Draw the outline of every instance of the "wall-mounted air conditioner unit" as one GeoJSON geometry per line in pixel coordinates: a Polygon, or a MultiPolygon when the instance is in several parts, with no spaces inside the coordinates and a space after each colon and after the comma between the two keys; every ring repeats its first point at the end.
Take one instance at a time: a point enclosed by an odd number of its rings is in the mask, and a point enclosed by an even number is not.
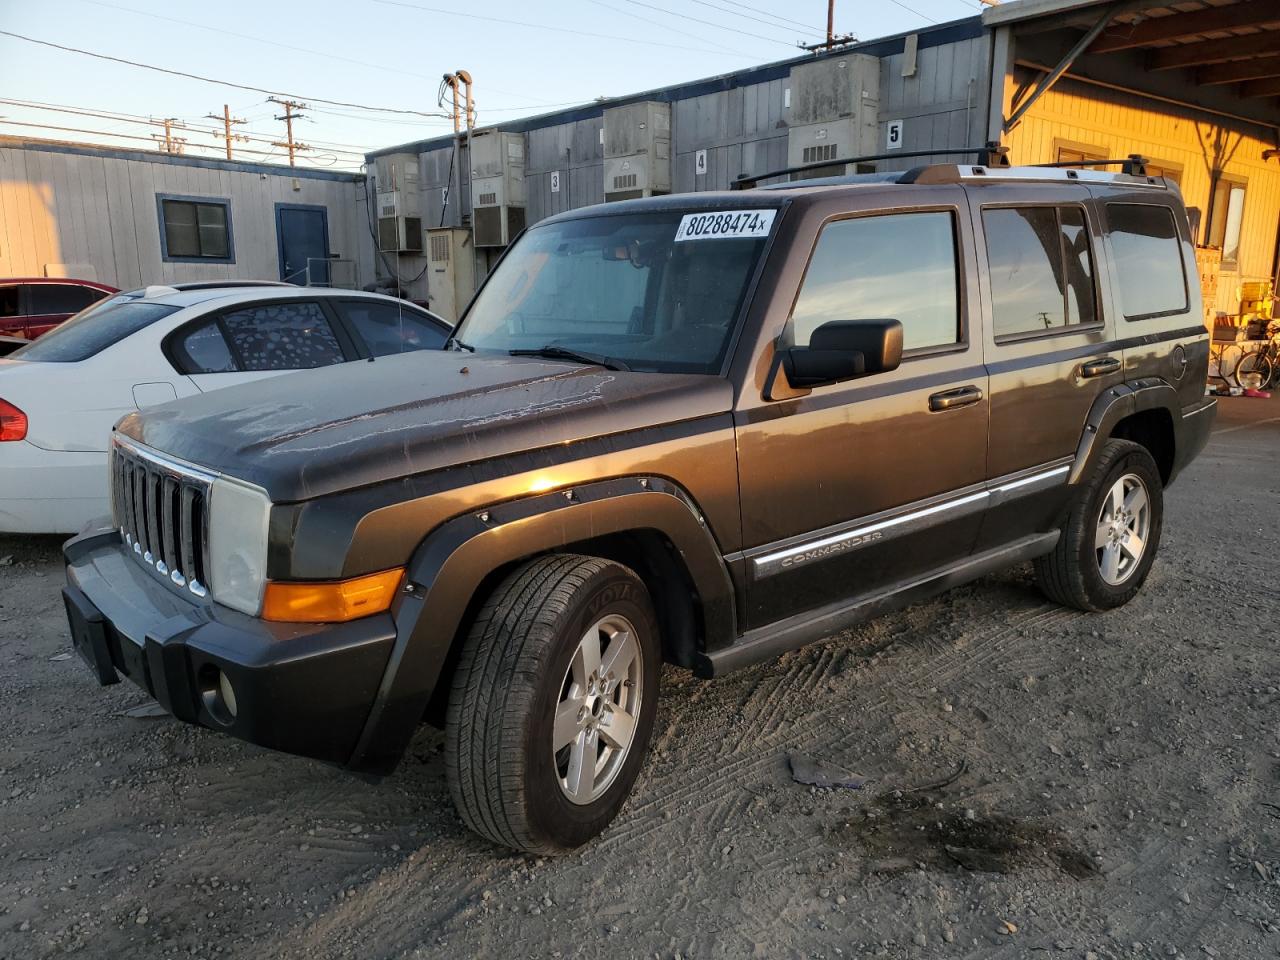
{"type": "Polygon", "coordinates": [[[423,230],[418,161],[417,154],[393,154],[375,158],[375,177],[378,249],[385,253],[421,254],[423,250],[423,230]]]}
{"type": "Polygon", "coordinates": [[[507,133],[496,130],[484,130],[472,133],[469,143],[471,174],[472,221],[476,247],[504,247],[524,228],[526,203],[524,134],[507,133]]]}
{"type": "MultiPolygon", "coordinates": [[[[878,129],[880,62],[878,58],[858,53],[796,65],[790,71],[790,110],[788,116],[788,166],[824,163],[842,158],[877,153],[878,129]]],[[[832,165],[830,170],[822,169],[796,176],[815,176],[846,173],[845,165],[832,165]]]]}
{"type": "Polygon", "coordinates": [[[669,103],[645,101],[605,109],[603,120],[604,160],[604,200],[610,201],[668,194],[671,189],[671,128],[669,103]]]}

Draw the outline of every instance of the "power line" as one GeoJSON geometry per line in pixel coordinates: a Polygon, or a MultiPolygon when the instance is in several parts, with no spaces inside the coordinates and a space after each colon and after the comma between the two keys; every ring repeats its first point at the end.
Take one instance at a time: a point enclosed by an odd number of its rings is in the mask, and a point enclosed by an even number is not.
{"type": "MultiPolygon", "coordinates": [[[[693,0],[691,1],[706,7],[764,25],[774,29],[780,29],[780,24],[744,13],[738,12],[730,8],[720,6],[706,0],[693,0]]],[[[810,35],[822,35],[822,30],[808,27],[794,22],[789,22],[783,25],[792,28],[798,26],[810,35]]]]}
{"type": "Polygon", "coordinates": [[[942,22],[917,10],[898,0],[889,0],[899,7],[934,24],[942,22]]]}
{"type": "Polygon", "coordinates": [[[426,117],[435,117],[439,115],[409,109],[380,107],[350,102],[311,97],[213,78],[81,49],[31,37],[5,30],[0,30],[0,36],[6,36],[38,45],[161,73],[212,84],[292,99],[303,99],[320,103],[375,112],[426,117]]]}
{"type": "MultiPolygon", "coordinates": [[[[248,34],[240,33],[209,25],[98,0],[79,0],[85,3],[179,25],[203,30],[310,55],[412,77],[435,81],[436,77],[388,66],[384,63],[359,60],[324,51],[284,43],[248,34]]],[[[533,99],[524,94],[508,92],[492,88],[495,92],[524,99],[533,99]]]]}
{"type": "MultiPolygon", "coordinates": [[[[587,0],[590,2],[611,12],[647,23],[651,23],[651,19],[640,14],[630,12],[613,7],[599,0],[587,0]]],[[[707,43],[731,53],[746,57],[748,54],[734,50],[710,39],[683,31],[671,29],[672,31],[684,36],[707,43]]]]}
{"type": "Polygon", "coordinates": [[[441,15],[547,31],[598,39],[602,39],[699,53],[713,54],[725,56],[730,55],[721,51],[704,49],[616,35],[602,34],[542,23],[513,20],[426,6],[394,0],[374,0],[375,3],[441,15]]]}
{"type": "Polygon", "coordinates": [[[822,34],[822,30],[789,18],[783,17],[768,11],[742,3],[737,0],[724,0],[725,3],[768,16],[794,27],[799,27],[807,30],[816,35],[822,34]]]}
{"type": "MultiPolygon", "coordinates": [[[[62,104],[54,104],[6,98],[0,98],[0,104],[22,107],[28,109],[51,111],[113,122],[154,125],[157,121],[142,116],[62,104]]],[[[371,148],[366,145],[326,141],[313,141],[318,145],[323,146],[337,153],[345,153],[362,158],[371,148]],[[353,147],[353,150],[336,149],[342,147],[353,147]]],[[[248,130],[242,135],[237,133],[236,138],[248,142],[273,143],[274,137],[261,131],[248,130]]],[[[223,136],[215,128],[197,123],[187,123],[185,128],[195,132],[223,136]]],[[[223,117],[215,117],[221,122],[223,117]]]]}
{"type": "Polygon", "coordinates": [[[766,36],[739,29],[688,15],[643,2],[643,0],[623,0],[631,4],[690,21],[728,31],[741,35],[765,41],[784,44],[790,47],[792,43],[776,37],[766,36]]]}

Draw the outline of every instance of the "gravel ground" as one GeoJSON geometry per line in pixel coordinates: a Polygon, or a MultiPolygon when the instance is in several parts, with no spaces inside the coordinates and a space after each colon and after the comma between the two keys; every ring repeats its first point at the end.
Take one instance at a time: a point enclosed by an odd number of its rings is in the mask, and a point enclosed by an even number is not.
{"type": "Polygon", "coordinates": [[[1169,493],[1162,554],[1143,593],[1124,610],[1086,616],[1043,601],[1021,567],[712,684],[667,670],[652,755],[629,805],[607,835],[573,857],[540,862],[509,855],[466,833],[448,803],[439,734],[424,727],[399,773],[375,787],[318,764],[269,752],[167,719],[129,715],[148,700],[128,683],[101,690],[69,649],[62,613],[57,541],[0,537],[0,957],[29,959],[67,953],[90,957],[905,957],[1280,957],[1280,589],[1280,401],[1225,400],[1210,447],[1169,493]],[[868,778],[862,790],[806,788],[791,781],[787,756],[799,751],[868,778]]]}

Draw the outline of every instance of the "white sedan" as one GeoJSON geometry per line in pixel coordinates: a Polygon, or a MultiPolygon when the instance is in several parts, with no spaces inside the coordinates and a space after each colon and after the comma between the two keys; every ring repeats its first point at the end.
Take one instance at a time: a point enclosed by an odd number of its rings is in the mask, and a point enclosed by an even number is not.
{"type": "Polygon", "coordinates": [[[323,288],[240,284],[223,286],[193,285],[198,288],[152,287],[109,297],[0,361],[0,533],[76,533],[93,520],[108,513],[106,461],[110,429],[124,414],[171,400],[288,372],[413,350],[441,348],[452,332],[448,322],[407,302],[378,294],[323,288]]]}

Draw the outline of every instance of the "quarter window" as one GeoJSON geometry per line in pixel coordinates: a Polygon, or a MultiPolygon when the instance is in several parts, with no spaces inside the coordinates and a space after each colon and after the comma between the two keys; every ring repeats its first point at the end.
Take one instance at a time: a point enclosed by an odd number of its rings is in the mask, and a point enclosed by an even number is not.
{"type": "Polygon", "coordinates": [[[210,320],[192,330],[184,336],[181,342],[181,351],[187,360],[185,372],[189,374],[234,372],[237,368],[227,343],[216,320],[210,320]]]}
{"type": "Polygon", "coordinates": [[[955,344],[960,340],[958,279],[954,219],[950,212],[924,212],[852,218],[831,223],[822,228],[792,314],[793,343],[806,346],[814,330],[825,322],[864,319],[898,319],[904,328],[904,351],[955,344]]]}
{"type": "Polygon", "coordinates": [[[185,259],[233,262],[229,201],[198,198],[173,198],[160,196],[159,205],[164,260],[185,259]]]}
{"type": "Polygon", "coordinates": [[[288,302],[265,304],[225,314],[222,321],[235,351],[240,357],[243,369],[249,371],[263,371],[313,368],[343,362],[345,357],[322,308],[314,302],[288,302]]]}
{"type": "Polygon", "coordinates": [[[1050,207],[996,208],[982,211],[991,288],[994,335],[997,339],[1069,328],[1096,322],[1096,299],[1089,237],[1082,207],[1050,207]]]}
{"type": "Polygon", "coordinates": [[[1187,312],[1188,296],[1180,242],[1172,211],[1163,206],[1113,203],[1106,207],[1123,312],[1129,320],[1187,312]]]}

